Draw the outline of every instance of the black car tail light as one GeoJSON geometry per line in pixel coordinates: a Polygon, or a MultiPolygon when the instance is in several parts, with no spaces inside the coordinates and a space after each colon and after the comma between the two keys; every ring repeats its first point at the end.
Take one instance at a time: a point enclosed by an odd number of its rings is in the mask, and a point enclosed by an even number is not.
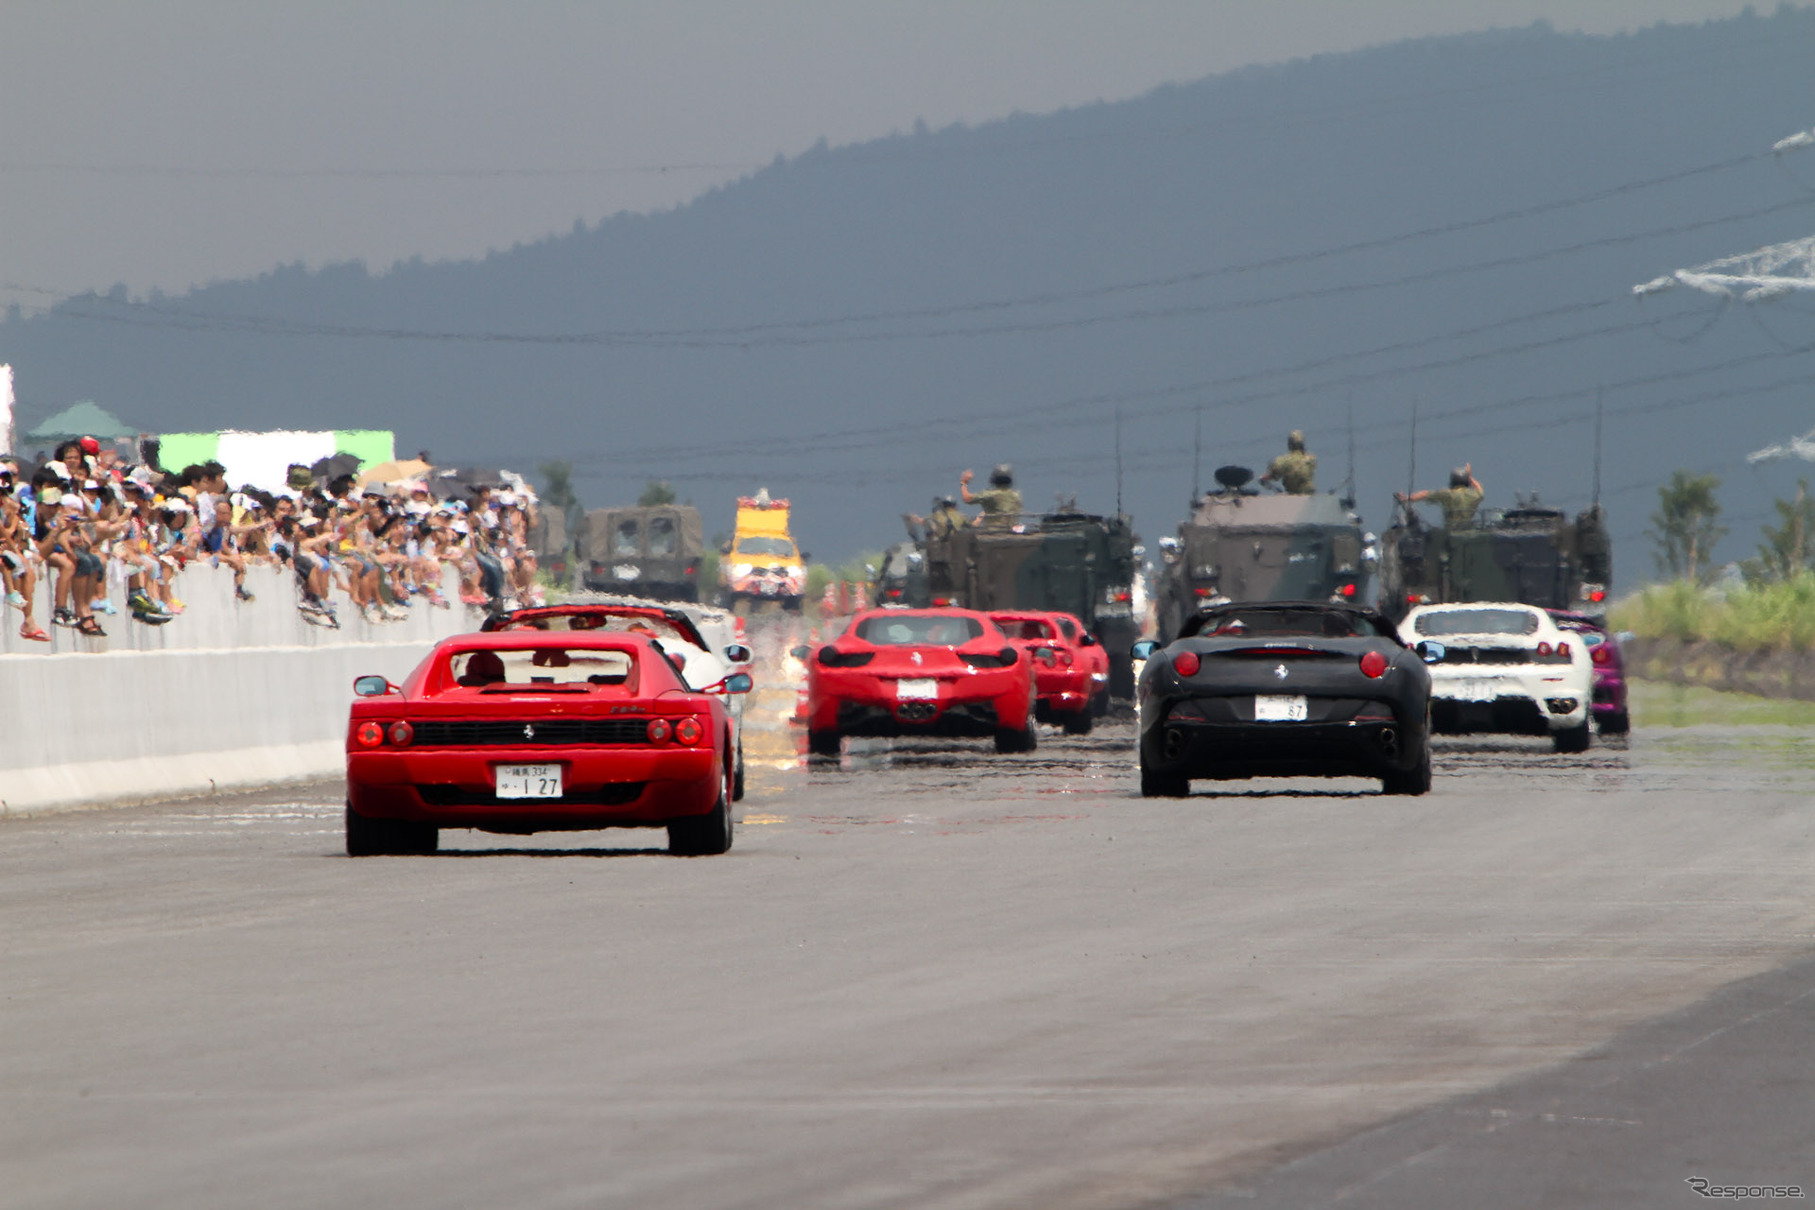
{"type": "Polygon", "coordinates": [[[1018,660],[1018,652],[1011,646],[1005,646],[996,653],[961,653],[961,659],[970,666],[980,668],[999,668],[1012,666],[1018,660]]]}
{"type": "Polygon", "coordinates": [[[874,657],[874,652],[842,652],[833,646],[827,645],[820,648],[817,657],[819,664],[828,667],[861,667],[871,662],[874,657]]]}
{"type": "Polygon", "coordinates": [[[1184,651],[1174,656],[1172,663],[1173,669],[1178,675],[1188,677],[1196,675],[1201,668],[1201,660],[1199,655],[1192,651],[1184,651]]]}
{"type": "Polygon", "coordinates": [[[1370,650],[1361,656],[1359,662],[1360,670],[1371,679],[1377,679],[1383,676],[1390,665],[1384,654],[1376,650],[1370,650]]]}

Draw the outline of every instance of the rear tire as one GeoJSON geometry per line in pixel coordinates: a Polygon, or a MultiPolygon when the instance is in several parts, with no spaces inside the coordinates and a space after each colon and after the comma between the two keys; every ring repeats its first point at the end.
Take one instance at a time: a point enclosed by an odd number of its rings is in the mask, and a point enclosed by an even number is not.
{"type": "Polygon", "coordinates": [[[1141,765],[1140,776],[1141,795],[1145,798],[1182,798],[1190,795],[1189,780],[1185,775],[1173,773],[1162,773],[1150,770],[1143,758],[1141,765]]]}
{"type": "Polygon", "coordinates": [[[808,748],[810,756],[837,758],[841,753],[841,738],[837,730],[808,730],[808,748]]]}
{"type": "Polygon", "coordinates": [[[376,818],[360,815],[348,803],[345,816],[345,847],[349,857],[381,855],[412,855],[434,853],[438,848],[438,830],[435,826],[411,821],[376,818]]]}
{"type": "Polygon", "coordinates": [[[1554,750],[1559,753],[1580,753],[1586,751],[1590,745],[1591,731],[1589,722],[1585,719],[1579,726],[1553,732],[1552,736],[1554,750]]]}
{"type": "Polygon", "coordinates": [[[1627,710],[1622,710],[1607,715],[1597,723],[1599,732],[1604,735],[1627,735],[1630,730],[1630,716],[1627,710]]]}
{"type": "Polygon", "coordinates": [[[994,737],[995,750],[999,753],[1006,754],[1032,752],[1037,749],[1037,734],[1031,718],[1027,727],[1024,731],[1000,729],[995,732],[994,737]]]}
{"type": "Polygon", "coordinates": [[[1074,714],[1064,716],[1062,723],[1064,732],[1069,735],[1089,735],[1093,728],[1094,717],[1091,709],[1087,708],[1074,714]]]}
{"type": "Polygon", "coordinates": [[[1419,761],[1412,770],[1391,772],[1383,778],[1383,792],[1388,795],[1418,796],[1428,793],[1432,784],[1432,765],[1430,749],[1427,741],[1419,761]]]}
{"type": "Polygon", "coordinates": [[[667,825],[670,854],[678,856],[701,856],[720,855],[730,850],[733,842],[733,827],[727,798],[722,788],[713,808],[707,815],[674,820],[667,825]]]}

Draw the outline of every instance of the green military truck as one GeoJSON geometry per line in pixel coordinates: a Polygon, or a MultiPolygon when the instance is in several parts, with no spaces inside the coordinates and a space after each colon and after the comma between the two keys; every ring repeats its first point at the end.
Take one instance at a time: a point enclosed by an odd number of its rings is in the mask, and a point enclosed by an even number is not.
{"type": "Polygon", "coordinates": [[[1454,530],[1426,525],[1410,505],[1403,506],[1395,524],[1383,538],[1380,611],[1396,622],[1417,604],[1486,601],[1517,602],[1542,608],[1600,614],[1611,585],[1611,545],[1603,511],[1597,504],[1571,518],[1562,510],[1542,506],[1533,498],[1505,511],[1485,511],[1479,525],[1454,530]]]}
{"type": "Polygon", "coordinates": [[[699,510],[687,504],[597,509],[589,512],[579,546],[584,555],[582,578],[585,588],[600,592],[661,600],[700,601],[699,574],[704,549],[703,526],[699,510]]]}
{"type": "MultiPolygon", "coordinates": [[[[1132,606],[1136,540],[1127,517],[1107,518],[1071,510],[1044,514],[1022,514],[1002,528],[968,525],[944,534],[927,534],[922,546],[925,590],[929,604],[950,604],[983,611],[1032,610],[1072,613],[1098,638],[1110,658],[1110,695],[1130,699],[1134,690],[1131,649],[1139,630],[1132,606]]],[[[902,556],[902,588],[914,583],[905,551],[902,556]]],[[[883,597],[879,604],[901,599],[883,597]]]]}
{"type": "Polygon", "coordinates": [[[539,569],[546,573],[560,585],[571,585],[576,566],[575,543],[568,530],[566,518],[561,511],[544,505],[536,509],[536,521],[529,529],[528,535],[530,547],[536,554],[539,569]]]}
{"type": "Polygon", "coordinates": [[[1161,642],[1170,642],[1199,609],[1221,603],[1282,600],[1361,602],[1375,563],[1372,541],[1347,503],[1332,493],[1300,494],[1261,492],[1248,485],[1253,473],[1246,467],[1224,466],[1214,472],[1219,488],[1200,497],[1175,537],[1161,541],[1162,562],[1155,587],[1155,612],[1161,642]]]}

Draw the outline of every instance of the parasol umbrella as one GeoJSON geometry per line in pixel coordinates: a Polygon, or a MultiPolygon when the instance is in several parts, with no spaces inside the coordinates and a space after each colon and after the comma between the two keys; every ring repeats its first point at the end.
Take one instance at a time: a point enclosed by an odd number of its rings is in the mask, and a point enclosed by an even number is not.
{"type": "Polygon", "coordinates": [[[493,467],[476,467],[469,466],[437,469],[428,477],[431,487],[440,496],[458,490],[470,491],[478,486],[499,489],[507,487],[506,471],[493,467]]]}
{"type": "Polygon", "coordinates": [[[318,481],[324,480],[330,481],[343,475],[353,475],[357,473],[362,461],[357,455],[339,453],[318,460],[309,468],[318,481]]]}
{"type": "Polygon", "coordinates": [[[425,478],[433,469],[429,463],[414,459],[386,461],[359,473],[358,484],[362,487],[393,484],[425,478]]]}

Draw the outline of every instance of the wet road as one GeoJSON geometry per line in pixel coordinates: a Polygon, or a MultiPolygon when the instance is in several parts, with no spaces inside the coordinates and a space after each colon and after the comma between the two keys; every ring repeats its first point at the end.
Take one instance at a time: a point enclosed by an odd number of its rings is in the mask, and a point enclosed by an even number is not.
{"type": "MultiPolygon", "coordinates": [[[[449,832],[437,857],[349,860],[340,855],[339,787],[0,823],[0,1207],[397,1207],[1128,1207],[1155,1204],[1348,1204],[1357,1169],[1402,1172],[1420,1140],[1355,1133],[1558,1064],[1756,973],[1788,968],[1812,947],[1810,748],[1789,728],[1640,732],[1629,747],[1564,758],[1522,740],[1442,745],[1430,797],[1381,798],[1369,783],[1257,783],[1177,802],[1138,799],[1127,723],[1075,740],[1046,729],[1037,753],[1001,758],[980,744],[858,745],[833,767],[801,768],[783,726],[792,692],[774,687],[752,701],[751,792],[733,853],[720,859],[669,859],[658,831],[511,838],[449,832]],[[1385,1138],[1378,1153],[1343,1152],[1321,1185],[1306,1167],[1358,1138],[1385,1138]]],[[[1637,1202],[1595,1197],[1593,1162],[1561,1205],[1670,1204],[1685,1197],[1681,1156],[1620,1155],[1617,1178],[1637,1202]]],[[[1559,1127],[1592,1158],[1596,1124],[1559,1127]]],[[[1776,1020],[1806,1049],[1806,1016],[1776,1020]]]]}

